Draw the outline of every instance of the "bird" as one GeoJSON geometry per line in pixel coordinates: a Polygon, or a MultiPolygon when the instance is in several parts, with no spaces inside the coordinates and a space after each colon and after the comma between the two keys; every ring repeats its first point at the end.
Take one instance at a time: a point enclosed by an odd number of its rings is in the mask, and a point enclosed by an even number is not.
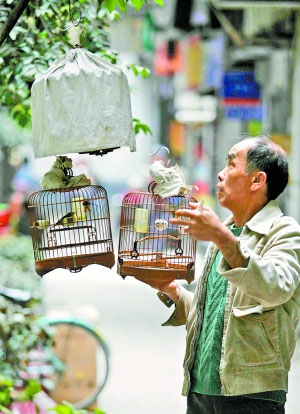
{"type": "Polygon", "coordinates": [[[78,221],[82,221],[86,220],[86,212],[91,210],[90,209],[90,202],[86,200],[85,200],[81,202],[76,204],[81,204],[82,204],[83,208],[80,206],[80,208],[76,208],[75,211],[72,211],[68,213],[59,219],[53,226],[57,226],[62,225],[67,227],[75,225],[78,221]]]}
{"type": "Polygon", "coordinates": [[[64,226],[74,226],[77,221],[77,217],[76,212],[69,212],[58,220],[54,225],[55,226],[63,225],[64,226]]]}

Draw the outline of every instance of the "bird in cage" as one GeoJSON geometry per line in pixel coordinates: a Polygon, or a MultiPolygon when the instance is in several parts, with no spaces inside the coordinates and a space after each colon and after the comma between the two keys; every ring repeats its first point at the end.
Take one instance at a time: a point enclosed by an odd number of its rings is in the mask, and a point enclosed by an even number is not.
{"type": "MultiPolygon", "coordinates": [[[[86,213],[91,211],[91,207],[90,209],[91,202],[87,200],[83,200],[78,198],[73,198],[71,203],[72,207],[72,211],[67,213],[56,222],[50,227],[61,226],[74,226],[77,222],[82,221],[86,221],[87,217],[86,213]]],[[[48,220],[38,220],[34,222],[34,226],[41,229],[46,228],[50,226],[50,221],[48,220]]]]}
{"type": "Polygon", "coordinates": [[[65,215],[58,220],[54,225],[55,226],[61,225],[66,226],[70,226],[74,225],[79,221],[83,221],[87,219],[86,212],[91,212],[90,206],[90,202],[86,200],[80,201],[82,200],[76,200],[76,202],[73,198],[72,203],[72,207],[74,207],[73,211],[70,212],[65,215]]]}

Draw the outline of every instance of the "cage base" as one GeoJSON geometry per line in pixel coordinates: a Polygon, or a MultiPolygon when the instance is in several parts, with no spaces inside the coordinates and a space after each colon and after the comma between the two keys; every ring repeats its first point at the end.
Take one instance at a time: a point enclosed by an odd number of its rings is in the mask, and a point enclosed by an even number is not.
{"type": "Polygon", "coordinates": [[[51,272],[57,268],[65,268],[73,272],[79,272],[83,268],[91,264],[96,264],[111,268],[114,266],[115,261],[114,252],[108,252],[106,253],[89,254],[64,257],[60,257],[43,260],[39,260],[35,261],[35,270],[41,277],[47,273],[51,272]]]}
{"type": "Polygon", "coordinates": [[[185,266],[185,269],[179,268],[172,268],[164,269],[151,267],[145,268],[129,266],[125,266],[119,263],[118,262],[117,273],[124,278],[127,276],[133,276],[137,279],[149,284],[153,281],[154,282],[170,282],[176,279],[183,279],[190,283],[194,280],[195,269],[193,268],[188,270],[185,266]]]}

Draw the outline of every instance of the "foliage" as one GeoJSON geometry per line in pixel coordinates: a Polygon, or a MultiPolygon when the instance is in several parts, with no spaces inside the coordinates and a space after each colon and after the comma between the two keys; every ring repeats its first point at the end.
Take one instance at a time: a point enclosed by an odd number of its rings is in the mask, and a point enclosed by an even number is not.
{"type": "Polygon", "coordinates": [[[145,132],[143,133],[146,134],[152,134],[152,132],[150,128],[146,124],[140,123],[142,122],[138,119],[137,118],[133,118],[134,127],[134,131],[136,135],[137,134],[141,131],[145,132]]]}
{"type": "Polygon", "coordinates": [[[24,382],[23,387],[20,387],[15,379],[9,376],[1,374],[0,379],[0,413],[10,414],[12,412],[9,408],[13,403],[20,402],[25,402],[32,401],[35,395],[41,391],[42,387],[36,379],[29,379],[24,382]]]}
{"type": "MultiPolygon", "coordinates": [[[[37,380],[33,379],[28,380],[27,385],[21,389],[17,386],[15,381],[8,377],[1,375],[0,378],[0,413],[8,414],[12,414],[11,408],[12,408],[15,402],[23,402],[23,404],[28,401],[32,401],[35,395],[40,392],[42,388],[40,384],[37,380]]],[[[84,409],[76,409],[73,405],[66,401],[63,401],[62,403],[48,410],[50,412],[52,411],[58,414],[87,414],[91,413],[98,414],[106,414],[104,411],[96,407],[94,408],[92,412],[84,409]]],[[[32,402],[30,406],[28,406],[28,411],[24,406],[24,412],[29,412],[31,413],[33,409],[38,413],[40,411],[38,406],[32,402]]]]}
{"type": "Polygon", "coordinates": [[[32,242],[30,236],[19,236],[12,235],[0,238],[0,259],[1,263],[0,270],[0,275],[1,285],[10,288],[16,288],[25,290],[30,292],[33,297],[37,299],[41,298],[41,282],[40,278],[36,273],[34,267],[34,262],[32,246],[32,242]]]}
{"type": "MultiPolygon", "coordinates": [[[[49,66],[60,57],[71,47],[69,34],[66,28],[70,26],[70,20],[79,20],[80,14],[78,9],[80,6],[82,19],[81,23],[84,30],[81,35],[81,42],[85,41],[84,47],[93,53],[98,54],[114,63],[118,63],[118,54],[110,49],[109,41],[108,28],[113,21],[118,19],[121,12],[126,13],[128,6],[133,7],[138,11],[149,0],[76,0],[72,1],[71,17],[69,13],[68,1],[58,2],[54,0],[36,0],[31,2],[11,32],[8,38],[0,50],[0,105],[8,107],[10,113],[20,126],[30,126],[31,115],[30,102],[30,89],[34,80],[37,75],[46,71],[49,66]]],[[[0,0],[0,27],[5,22],[14,3],[12,0],[0,0]]],[[[134,63],[127,66],[135,75],[148,76],[149,72],[144,68],[137,67],[134,63]]],[[[164,0],[151,0],[161,6],[164,0]]]]}
{"type": "MultiPolygon", "coordinates": [[[[77,410],[72,404],[71,404],[66,401],[63,401],[63,404],[60,404],[55,407],[49,411],[53,411],[58,414],[87,414],[91,412],[84,409],[77,410]]],[[[98,408],[94,408],[92,412],[96,414],[106,414],[104,411],[98,408]]]]}
{"type": "MultiPolygon", "coordinates": [[[[46,326],[39,324],[33,309],[29,307],[25,307],[15,304],[1,296],[0,299],[0,370],[1,374],[16,381],[17,380],[23,385],[26,381],[30,357],[30,351],[39,347],[41,349],[52,344],[52,339],[51,330],[46,326]]],[[[26,397],[35,393],[36,386],[31,382],[23,391],[26,397]]]]}
{"type": "Polygon", "coordinates": [[[6,109],[5,111],[4,108],[0,111],[0,147],[5,146],[11,147],[16,145],[23,144],[31,141],[31,135],[28,129],[22,128],[15,123],[9,116],[6,109]]]}

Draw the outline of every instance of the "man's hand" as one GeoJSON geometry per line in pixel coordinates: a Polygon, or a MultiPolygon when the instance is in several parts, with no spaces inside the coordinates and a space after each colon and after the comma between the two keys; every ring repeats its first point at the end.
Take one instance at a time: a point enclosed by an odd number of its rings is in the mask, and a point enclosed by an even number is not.
{"type": "Polygon", "coordinates": [[[199,211],[198,207],[198,203],[190,203],[191,209],[180,209],[175,212],[176,218],[170,219],[170,223],[183,226],[183,232],[190,235],[194,240],[211,241],[216,244],[216,245],[231,268],[246,267],[249,260],[245,260],[239,251],[236,237],[232,233],[221,221],[211,208],[204,206],[203,205],[199,211]]]}
{"type": "Polygon", "coordinates": [[[152,287],[160,291],[160,292],[165,294],[176,303],[178,302],[180,293],[180,289],[178,285],[175,281],[167,282],[161,281],[155,282],[151,281],[151,284],[149,283],[152,287]]]}
{"type": "Polygon", "coordinates": [[[176,218],[170,219],[170,223],[173,224],[183,226],[183,233],[188,234],[195,240],[210,241],[214,242],[216,244],[222,232],[227,231],[226,227],[210,207],[202,206],[201,210],[198,209],[198,203],[189,203],[191,209],[180,209],[175,212],[176,218]]]}

